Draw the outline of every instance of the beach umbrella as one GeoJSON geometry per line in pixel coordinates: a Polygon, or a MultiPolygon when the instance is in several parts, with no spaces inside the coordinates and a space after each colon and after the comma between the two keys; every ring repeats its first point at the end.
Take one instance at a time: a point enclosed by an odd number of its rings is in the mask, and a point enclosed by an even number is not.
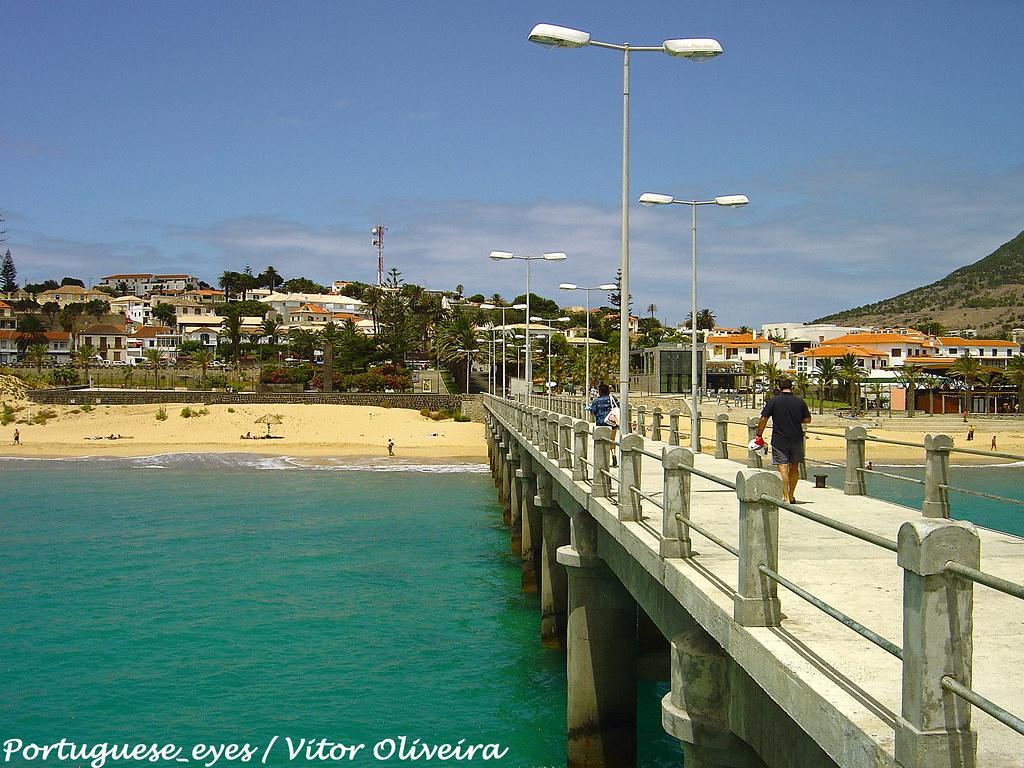
{"type": "Polygon", "coordinates": [[[282,418],[280,415],[272,414],[266,414],[258,418],[253,422],[266,424],[267,428],[267,435],[269,436],[271,432],[271,424],[282,424],[282,418]]]}

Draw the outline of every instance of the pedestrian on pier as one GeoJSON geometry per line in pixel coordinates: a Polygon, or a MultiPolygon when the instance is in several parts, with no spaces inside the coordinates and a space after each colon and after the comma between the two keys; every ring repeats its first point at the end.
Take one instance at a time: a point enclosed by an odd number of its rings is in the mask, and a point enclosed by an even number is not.
{"type": "MultiPolygon", "coordinates": [[[[611,395],[608,384],[600,383],[598,389],[598,395],[588,407],[588,411],[595,415],[595,426],[606,426],[611,427],[612,431],[611,439],[614,446],[618,425],[618,420],[612,412],[618,409],[618,404],[611,395]]],[[[617,455],[613,447],[611,459],[612,467],[617,466],[617,455]]]]}
{"type": "Polygon", "coordinates": [[[794,498],[795,490],[799,477],[799,466],[804,458],[804,440],[803,425],[811,422],[811,415],[805,401],[792,392],[792,381],[787,378],[779,380],[780,393],[769,399],[763,408],[756,432],[757,438],[761,437],[771,418],[773,430],[771,438],[772,456],[772,463],[777,466],[782,480],[783,499],[790,503],[796,503],[794,498]]]}

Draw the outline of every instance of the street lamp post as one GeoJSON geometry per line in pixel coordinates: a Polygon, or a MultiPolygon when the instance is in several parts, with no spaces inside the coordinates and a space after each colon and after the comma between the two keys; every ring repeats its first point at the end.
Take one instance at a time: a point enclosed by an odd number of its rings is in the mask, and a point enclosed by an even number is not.
{"type": "MultiPolygon", "coordinates": [[[[530,263],[535,260],[556,261],[566,260],[566,254],[562,252],[552,252],[531,256],[518,256],[510,252],[502,251],[493,251],[488,255],[493,260],[520,260],[526,262],[526,314],[529,319],[530,293],[530,263]]],[[[525,334],[526,338],[525,344],[526,348],[525,359],[527,390],[527,404],[532,393],[532,359],[529,342],[530,332],[530,322],[527,318],[525,334]]]]}
{"type": "MultiPolygon", "coordinates": [[[[500,309],[502,314],[502,376],[501,395],[502,399],[506,399],[506,383],[507,379],[506,370],[506,340],[507,330],[505,316],[505,311],[509,309],[530,311],[528,304],[518,304],[508,307],[485,303],[480,305],[480,308],[488,310],[495,309],[500,309]]],[[[529,290],[527,293],[527,299],[529,299],[529,290]]]]}
{"type": "Polygon", "coordinates": [[[548,24],[538,24],[531,31],[528,39],[536,44],[554,47],[577,48],[589,45],[623,52],[623,115],[621,204],[620,315],[619,405],[622,416],[620,428],[624,435],[630,431],[631,425],[629,414],[629,178],[629,56],[632,51],[660,52],[698,62],[709,60],[722,53],[722,48],[718,40],[694,38],[665,40],[660,46],[632,46],[628,44],[613,44],[592,40],[589,32],[548,24]]]}
{"type": "Polygon", "coordinates": [[[469,395],[470,372],[471,364],[471,355],[479,350],[471,349],[459,348],[457,351],[461,353],[465,353],[467,357],[466,380],[466,395],[469,395]]]}
{"type": "Polygon", "coordinates": [[[726,207],[737,207],[747,205],[749,201],[746,195],[736,195],[720,196],[710,200],[701,201],[677,199],[670,195],[651,193],[644,193],[639,200],[641,204],[647,206],[677,204],[690,206],[692,214],[691,221],[691,393],[691,448],[695,453],[700,452],[698,433],[699,427],[699,386],[697,356],[697,248],[696,243],[697,221],[696,214],[698,205],[716,205],[726,207]]]}
{"type": "Polygon", "coordinates": [[[547,378],[545,383],[545,387],[547,394],[548,408],[550,411],[551,399],[551,338],[553,334],[553,324],[557,322],[561,323],[570,321],[570,317],[561,317],[553,319],[548,319],[537,317],[530,317],[529,322],[537,322],[544,323],[548,326],[547,343],[547,378]]]}
{"type": "Polygon", "coordinates": [[[585,408],[588,404],[590,383],[590,354],[589,350],[590,342],[590,292],[594,290],[599,290],[606,291],[615,289],[617,286],[610,283],[592,287],[579,286],[575,284],[567,283],[563,283],[558,286],[562,290],[577,290],[584,291],[586,296],[586,327],[585,350],[585,379],[583,389],[583,404],[585,408]]]}

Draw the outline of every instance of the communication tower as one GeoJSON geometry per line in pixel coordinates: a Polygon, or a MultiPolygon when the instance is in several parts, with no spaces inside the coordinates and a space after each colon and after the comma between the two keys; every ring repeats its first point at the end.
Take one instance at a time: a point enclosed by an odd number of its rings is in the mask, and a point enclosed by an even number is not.
{"type": "Polygon", "coordinates": [[[384,261],[383,260],[383,246],[384,234],[388,228],[382,225],[377,225],[371,231],[374,238],[371,244],[377,247],[377,287],[383,286],[384,261]]]}

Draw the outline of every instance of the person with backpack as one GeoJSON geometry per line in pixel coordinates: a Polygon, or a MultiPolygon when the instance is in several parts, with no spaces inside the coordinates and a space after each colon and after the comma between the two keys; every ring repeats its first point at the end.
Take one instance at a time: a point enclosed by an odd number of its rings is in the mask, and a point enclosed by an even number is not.
{"type": "MultiPolygon", "coordinates": [[[[617,401],[611,396],[609,386],[602,382],[598,388],[598,396],[588,405],[588,411],[595,416],[595,426],[606,426],[612,428],[612,441],[614,445],[619,424],[619,407],[617,401]]],[[[613,467],[617,466],[617,455],[613,447],[611,463],[613,467]]]]}

